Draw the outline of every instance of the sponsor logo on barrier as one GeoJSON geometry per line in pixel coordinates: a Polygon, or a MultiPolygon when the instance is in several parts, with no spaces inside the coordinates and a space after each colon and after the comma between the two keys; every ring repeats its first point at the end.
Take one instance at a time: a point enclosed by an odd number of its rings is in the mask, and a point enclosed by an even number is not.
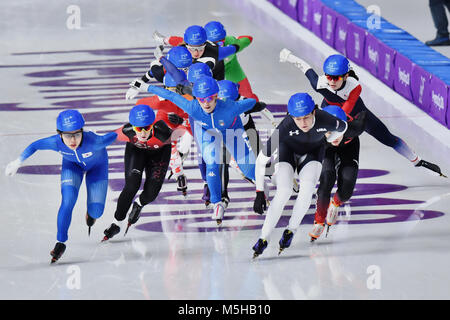
{"type": "Polygon", "coordinates": [[[399,80],[400,82],[407,86],[410,85],[410,73],[400,68],[398,70],[398,74],[399,80]]]}
{"type": "Polygon", "coordinates": [[[444,108],[444,99],[439,93],[435,93],[433,89],[432,94],[432,102],[437,106],[439,110],[443,110],[444,108]]]}
{"type": "Polygon", "coordinates": [[[425,77],[421,76],[420,79],[421,82],[419,90],[419,103],[423,103],[423,97],[425,81],[425,77]]]}
{"type": "Polygon", "coordinates": [[[322,16],[323,15],[319,12],[315,12],[314,15],[313,19],[315,24],[318,25],[320,25],[322,16]]]}
{"type": "Polygon", "coordinates": [[[332,17],[331,15],[327,15],[326,18],[326,39],[331,39],[331,37],[333,30],[332,21],[332,17]]]}
{"type": "Polygon", "coordinates": [[[368,52],[369,60],[373,62],[375,65],[378,61],[378,51],[377,51],[370,46],[368,46],[368,52]]]}
{"type": "Polygon", "coordinates": [[[386,54],[385,57],[385,70],[384,79],[387,80],[388,80],[390,73],[390,54],[386,54]]]}
{"type": "Polygon", "coordinates": [[[338,32],[338,36],[339,40],[344,41],[346,40],[347,32],[345,29],[339,28],[338,32]]]}
{"type": "Polygon", "coordinates": [[[360,38],[358,33],[354,33],[355,43],[355,53],[354,57],[357,58],[359,58],[360,48],[361,50],[360,45],[360,38]]]}

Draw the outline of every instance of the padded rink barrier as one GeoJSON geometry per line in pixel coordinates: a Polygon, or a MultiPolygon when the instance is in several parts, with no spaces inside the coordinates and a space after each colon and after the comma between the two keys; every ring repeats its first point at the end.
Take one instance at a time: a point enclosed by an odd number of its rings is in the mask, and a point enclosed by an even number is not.
{"type": "Polygon", "coordinates": [[[450,101],[449,97],[450,83],[450,60],[403,30],[381,17],[367,12],[366,8],[362,6],[353,0],[271,0],[270,2],[284,13],[312,32],[330,46],[347,57],[354,63],[364,68],[393,90],[414,104],[444,126],[450,129],[450,101]]]}

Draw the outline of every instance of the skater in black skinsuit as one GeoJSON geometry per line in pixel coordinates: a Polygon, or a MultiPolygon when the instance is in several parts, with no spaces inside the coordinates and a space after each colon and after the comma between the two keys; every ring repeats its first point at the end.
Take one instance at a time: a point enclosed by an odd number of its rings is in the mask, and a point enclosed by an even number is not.
{"type": "Polygon", "coordinates": [[[138,221],[143,206],[154,201],[158,195],[164,181],[169,164],[171,153],[171,137],[173,130],[162,120],[165,116],[163,111],[159,110],[155,119],[155,112],[147,105],[136,105],[130,112],[130,122],[117,130],[119,140],[127,142],[124,155],[125,171],[125,185],[119,197],[113,223],[104,232],[105,236],[103,241],[108,240],[120,232],[120,225],[125,218],[132,203],[132,209],[129,216],[127,230],[130,226],[138,221]],[[141,184],[144,171],[146,175],[146,179],[144,185],[143,190],[139,197],[133,202],[133,200],[139,189],[141,184]]]}
{"type": "Polygon", "coordinates": [[[333,55],[327,58],[324,64],[324,69],[325,75],[318,76],[308,63],[292,54],[288,49],[283,49],[280,53],[280,61],[292,63],[304,72],[314,90],[323,95],[324,99],[321,105],[336,105],[341,107],[346,113],[350,119],[363,110],[366,114],[366,124],[365,131],[371,135],[381,143],[392,148],[401,155],[407,159],[416,167],[422,167],[431,171],[440,176],[446,177],[437,165],[421,159],[402,139],[392,134],[388,129],[365,105],[360,96],[362,88],[354,71],[350,69],[349,61],[343,55],[333,55]]]}

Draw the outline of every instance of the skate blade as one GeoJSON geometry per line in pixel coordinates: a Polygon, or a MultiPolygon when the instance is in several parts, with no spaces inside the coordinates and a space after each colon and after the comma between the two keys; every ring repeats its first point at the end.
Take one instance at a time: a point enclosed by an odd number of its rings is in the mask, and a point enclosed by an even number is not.
{"type": "Polygon", "coordinates": [[[311,242],[312,243],[317,240],[317,238],[311,237],[310,243],[311,242]]]}
{"type": "Polygon", "coordinates": [[[440,176],[444,178],[449,178],[447,176],[442,173],[440,173],[440,176]]]}
{"type": "Polygon", "coordinates": [[[222,224],[222,219],[218,219],[216,220],[217,226],[221,226],[222,224]]]}
{"type": "Polygon", "coordinates": [[[256,259],[260,254],[259,254],[255,252],[253,255],[252,259],[256,259]]]}
{"type": "Polygon", "coordinates": [[[106,236],[104,236],[104,237],[101,241],[101,243],[109,240],[110,239],[106,236]]]}
{"type": "Polygon", "coordinates": [[[280,248],[278,254],[279,255],[283,252],[285,248],[280,248]]]}
{"type": "Polygon", "coordinates": [[[88,227],[88,237],[90,237],[91,229],[91,227],[88,227]]]}
{"type": "Polygon", "coordinates": [[[131,225],[129,222],[125,231],[124,236],[125,237],[129,229],[129,228],[131,225]]]}

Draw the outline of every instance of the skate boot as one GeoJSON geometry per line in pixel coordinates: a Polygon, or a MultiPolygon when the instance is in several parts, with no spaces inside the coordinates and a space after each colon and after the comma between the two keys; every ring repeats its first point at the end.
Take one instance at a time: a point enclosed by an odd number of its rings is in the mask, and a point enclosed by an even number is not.
{"type": "Polygon", "coordinates": [[[264,239],[259,238],[257,242],[253,247],[252,249],[254,250],[253,258],[254,260],[257,256],[261,255],[268,245],[268,242],[264,239]]]}
{"type": "Polygon", "coordinates": [[[87,212],[86,215],[86,223],[88,227],[88,236],[90,236],[91,227],[93,226],[96,220],[97,219],[92,218],[87,212]]]}
{"type": "Polygon", "coordinates": [[[339,206],[333,201],[332,199],[327,210],[327,214],[326,218],[327,228],[326,237],[327,237],[329,230],[330,227],[336,223],[338,216],[339,206]]]}
{"type": "Polygon", "coordinates": [[[182,193],[185,198],[187,195],[187,183],[186,176],[184,175],[180,175],[177,179],[177,191],[183,192],[182,193]]]}
{"type": "Polygon", "coordinates": [[[210,208],[209,207],[211,203],[210,200],[210,192],[207,184],[204,184],[204,186],[202,200],[206,202],[205,203],[206,208],[210,208]]]}
{"type": "Polygon", "coordinates": [[[140,206],[135,200],[133,203],[133,206],[128,219],[128,223],[124,236],[127,234],[129,227],[137,222],[140,216],[141,211],[143,207],[144,206],[140,206]]]}
{"type": "Polygon", "coordinates": [[[309,234],[309,235],[311,238],[311,242],[313,242],[317,239],[319,238],[322,233],[324,229],[325,224],[323,223],[317,223],[315,220],[314,222],[313,228],[312,230],[309,234]]]}
{"type": "Polygon", "coordinates": [[[57,242],[54,248],[50,253],[51,257],[52,255],[51,263],[54,263],[60,259],[60,258],[63,254],[65,252],[66,246],[65,244],[61,242],[57,242]]]}
{"type": "Polygon", "coordinates": [[[291,243],[294,233],[291,231],[287,229],[285,229],[279,243],[280,246],[278,255],[280,255],[280,254],[284,249],[289,247],[291,243]]]}
{"type": "Polygon", "coordinates": [[[222,197],[221,200],[223,204],[225,209],[227,208],[230,201],[230,198],[228,197],[228,193],[227,191],[223,191],[222,193],[222,197]]]}
{"type": "Polygon", "coordinates": [[[415,166],[416,167],[423,167],[436,173],[436,174],[445,178],[447,178],[447,176],[442,173],[440,167],[437,165],[424,160],[420,160],[415,166]]]}
{"type": "Polygon", "coordinates": [[[224,214],[225,209],[223,203],[221,202],[217,202],[219,203],[214,204],[213,214],[212,215],[212,219],[216,220],[218,226],[222,225],[222,221],[224,214]]]}
{"type": "Polygon", "coordinates": [[[120,227],[117,225],[113,223],[112,223],[110,227],[104,230],[104,235],[105,235],[102,241],[102,242],[106,241],[110,239],[120,232],[120,227]]]}

